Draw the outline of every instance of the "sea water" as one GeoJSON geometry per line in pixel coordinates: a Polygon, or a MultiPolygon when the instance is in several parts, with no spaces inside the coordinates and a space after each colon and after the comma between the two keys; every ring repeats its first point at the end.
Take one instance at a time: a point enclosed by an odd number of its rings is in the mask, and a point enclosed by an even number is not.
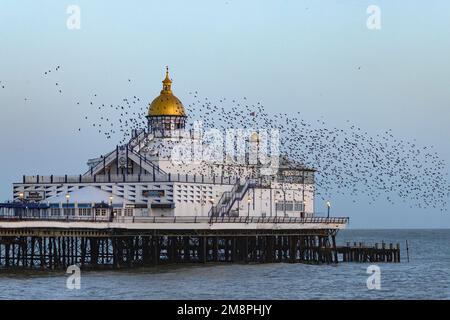
{"type": "Polygon", "coordinates": [[[51,272],[33,271],[0,271],[0,299],[450,299],[450,230],[343,230],[338,235],[338,244],[343,245],[348,241],[372,244],[383,240],[387,243],[401,243],[401,263],[378,263],[380,284],[379,289],[368,289],[367,280],[372,274],[368,272],[369,263],[340,263],[336,265],[314,265],[282,263],[262,264],[197,264],[165,266],[127,270],[81,271],[80,289],[68,289],[66,283],[70,275],[60,271],[51,272]],[[406,239],[409,245],[409,263],[407,260],[406,239]]]}

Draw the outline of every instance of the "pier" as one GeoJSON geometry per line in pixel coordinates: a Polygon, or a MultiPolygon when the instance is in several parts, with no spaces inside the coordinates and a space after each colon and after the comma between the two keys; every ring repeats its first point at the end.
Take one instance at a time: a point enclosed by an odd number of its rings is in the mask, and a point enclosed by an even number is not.
{"type": "Polygon", "coordinates": [[[315,205],[315,176],[317,170],[280,151],[273,143],[279,140],[279,135],[264,129],[227,131],[225,136],[226,148],[221,148],[207,137],[205,129],[191,131],[186,127],[187,115],[182,103],[173,93],[171,87],[172,82],[167,68],[162,90],[151,102],[146,113],[147,125],[130,131],[129,139],[87,161],[88,169],[82,175],[43,175],[23,176],[22,180],[13,184],[11,201],[0,203],[0,268],[30,268],[57,269],[76,264],[84,268],[126,268],[175,263],[292,263],[335,264],[341,262],[400,262],[400,246],[336,246],[336,234],[348,225],[349,217],[330,217],[331,201],[326,200],[327,217],[318,217],[315,205]],[[212,160],[209,156],[197,158],[198,150],[214,150],[218,152],[212,160]],[[179,161],[180,154],[185,161],[179,161]]]}
{"type": "Polygon", "coordinates": [[[5,269],[16,268],[63,269],[70,265],[78,265],[82,268],[112,268],[117,269],[178,263],[292,263],[331,264],[341,262],[400,262],[400,248],[386,247],[347,246],[341,247],[336,245],[337,231],[348,223],[348,218],[294,218],[216,217],[212,219],[208,217],[182,217],[164,218],[158,217],[118,218],[111,220],[65,219],[0,216],[0,267],[5,269]]]}

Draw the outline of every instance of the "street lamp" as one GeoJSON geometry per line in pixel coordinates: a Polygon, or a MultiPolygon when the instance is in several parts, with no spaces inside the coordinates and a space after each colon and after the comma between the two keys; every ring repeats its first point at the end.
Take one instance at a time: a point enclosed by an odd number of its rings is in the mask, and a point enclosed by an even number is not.
{"type": "Polygon", "coordinates": [[[110,219],[109,219],[111,223],[113,220],[113,201],[114,197],[111,195],[110,197],[109,195],[109,199],[110,213],[110,219]]]}
{"type": "Polygon", "coordinates": [[[250,214],[250,208],[251,200],[249,196],[247,201],[248,203],[248,218],[250,214]]]}
{"type": "Polygon", "coordinates": [[[278,205],[277,207],[278,201],[276,198],[274,202],[275,204],[275,217],[277,217],[277,211],[278,205]]]}
{"type": "Polygon", "coordinates": [[[212,197],[210,197],[209,201],[211,205],[211,216],[213,216],[216,214],[213,212],[214,198],[212,197]]]}
{"type": "Polygon", "coordinates": [[[65,196],[66,200],[66,220],[70,219],[69,218],[69,205],[70,195],[68,192],[65,196]]]}
{"type": "Polygon", "coordinates": [[[327,210],[327,218],[331,217],[330,216],[330,211],[331,205],[330,201],[328,201],[326,202],[327,210]]]}
{"type": "Polygon", "coordinates": [[[306,215],[306,201],[302,201],[303,209],[302,207],[303,211],[303,216],[301,217],[305,217],[306,215]]]}
{"type": "MultiPolygon", "coordinates": [[[[24,194],[25,193],[21,192],[19,194],[19,199],[22,204],[23,204],[24,200],[24,194]]],[[[19,218],[23,217],[22,216],[22,213],[23,209],[22,206],[19,210],[19,218]]]]}

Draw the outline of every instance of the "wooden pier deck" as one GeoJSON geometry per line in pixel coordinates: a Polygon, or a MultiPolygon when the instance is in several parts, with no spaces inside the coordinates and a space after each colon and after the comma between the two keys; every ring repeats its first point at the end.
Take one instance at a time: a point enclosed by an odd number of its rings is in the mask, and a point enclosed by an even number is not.
{"type": "Polygon", "coordinates": [[[357,244],[355,241],[351,246],[349,241],[346,246],[337,246],[337,253],[342,255],[342,262],[391,262],[400,263],[400,246],[398,243],[394,246],[391,242],[388,247],[383,241],[380,248],[377,242],[374,246],[367,246],[360,242],[357,244]]]}

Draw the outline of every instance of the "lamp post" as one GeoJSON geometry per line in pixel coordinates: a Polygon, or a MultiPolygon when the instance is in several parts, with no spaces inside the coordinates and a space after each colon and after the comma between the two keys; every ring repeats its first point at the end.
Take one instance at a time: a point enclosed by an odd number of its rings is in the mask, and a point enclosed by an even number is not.
{"type": "Polygon", "coordinates": [[[113,201],[114,197],[112,196],[110,196],[109,199],[110,213],[110,217],[109,221],[112,222],[113,220],[113,201]]]}
{"type": "MultiPolygon", "coordinates": [[[[24,194],[25,193],[21,192],[19,194],[19,199],[21,203],[22,205],[24,201],[24,194]]],[[[22,212],[23,208],[21,207],[19,210],[19,219],[23,218],[22,217],[22,212]]]]}
{"type": "Polygon", "coordinates": [[[250,215],[250,208],[251,200],[249,196],[247,201],[248,203],[248,219],[250,215]]]}
{"type": "Polygon", "coordinates": [[[302,210],[303,208],[302,218],[306,217],[306,201],[303,200],[302,203],[303,207],[302,210]]]}
{"type": "Polygon", "coordinates": [[[69,205],[70,195],[68,192],[65,196],[66,200],[66,220],[70,219],[69,218],[69,205]]]}
{"type": "Polygon", "coordinates": [[[277,210],[278,206],[277,208],[278,200],[276,199],[274,200],[275,206],[275,216],[277,219],[277,210]]]}
{"type": "Polygon", "coordinates": [[[331,217],[330,216],[330,211],[331,205],[330,201],[328,201],[326,202],[327,208],[327,218],[331,217]]]}
{"type": "Polygon", "coordinates": [[[212,196],[209,200],[209,201],[211,204],[211,216],[214,216],[215,214],[213,211],[214,199],[212,196]]]}

